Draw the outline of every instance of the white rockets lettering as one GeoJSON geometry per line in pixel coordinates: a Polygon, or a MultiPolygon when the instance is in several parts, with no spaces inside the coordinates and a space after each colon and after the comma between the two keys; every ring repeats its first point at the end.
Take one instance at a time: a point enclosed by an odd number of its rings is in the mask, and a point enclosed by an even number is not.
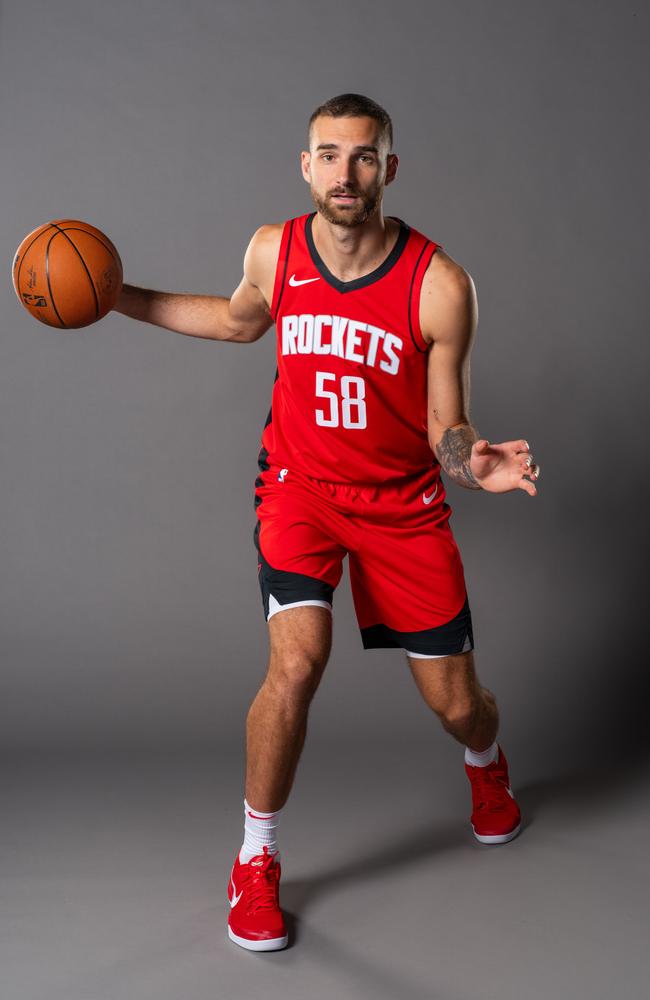
{"type": "Polygon", "coordinates": [[[301,314],[282,316],[282,354],[308,354],[331,355],[362,363],[372,367],[376,366],[378,351],[380,355],[378,367],[389,374],[398,374],[403,343],[401,338],[374,325],[339,316],[301,314]]]}

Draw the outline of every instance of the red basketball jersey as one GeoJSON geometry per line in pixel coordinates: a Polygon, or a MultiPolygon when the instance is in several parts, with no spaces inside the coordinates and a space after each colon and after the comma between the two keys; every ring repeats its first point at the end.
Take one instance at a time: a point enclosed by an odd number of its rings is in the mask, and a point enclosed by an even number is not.
{"type": "Polygon", "coordinates": [[[275,277],[271,312],[277,329],[277,369],[269,414],[263,431],[260,462],[298,469],[310,477],[336,482],[379,483],[439,466],[427,438],[427,345],[422,336],[419,321],[420,292],[424,273],[438,245],[400,220],[398,239],[386,260],[371,273],[344,283],[331,273],[316,250],[312,233],[315,212],[288,220],[284,225],[275,277]]]}

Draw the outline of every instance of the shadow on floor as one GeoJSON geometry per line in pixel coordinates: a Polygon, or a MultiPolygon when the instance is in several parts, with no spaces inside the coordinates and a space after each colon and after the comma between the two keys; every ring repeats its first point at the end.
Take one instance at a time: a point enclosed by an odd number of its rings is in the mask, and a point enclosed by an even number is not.
{"type": "MultiPolygon", "coordinates": [[[[290,943],[300,937],[300,920],[315,899],[335,891],[340,886],[375,878],[383,872],[394,871],[452,852],[464,852],[471,849],[489,851],[507,848],[510,844],[486,845],[477,842],[472,833],[468,816],[458,816],[458,822],[435,826],[435,821],[400,838],[371,850],[363,857],[354,857],[350,861],[321,872],[308,879],[288,881],[282,886],[282,902],[290,927],[290,943]]],[[[522,812],[522,828],[515,844],[543,817],[545,810],[554,810],[554,824],[561,813],[565,830],[593,815],[616,812],[618,799],[632,796],[638,787],[640,797],[648,783],[646,763],[624,760],[619,768],[597,765],[547,777],[513,787],[522,812]]]]}

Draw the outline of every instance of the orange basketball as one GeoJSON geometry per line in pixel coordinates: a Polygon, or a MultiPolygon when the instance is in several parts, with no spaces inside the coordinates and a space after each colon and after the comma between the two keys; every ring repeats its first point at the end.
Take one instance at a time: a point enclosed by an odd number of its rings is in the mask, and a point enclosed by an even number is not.
{"type": "Polygon", "coordinates": [[[18,298],[31,315],[47,325],[62,328],[78,328],[90,325],[105,316],[114,306],[121,290],[123,273],[120,257],[115,247],[104,233],[85,222],[67,219],[49,222],[27,235],[16,251],[13,264],[13,283],[18,298]]]}

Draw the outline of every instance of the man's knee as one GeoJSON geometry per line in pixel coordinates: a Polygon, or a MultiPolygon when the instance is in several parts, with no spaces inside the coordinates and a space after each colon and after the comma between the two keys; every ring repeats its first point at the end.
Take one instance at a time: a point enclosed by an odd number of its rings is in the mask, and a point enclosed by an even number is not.
{"type": "Polygon", "coordinates": [[[297,607],[280,611],[270,620],[269,627],[271,643],[267,682],[272,689],[289,697],[304,699],[312,696],[317,687],[330,654],[332,637],[331,613],[322,608],[308,607],[297,607]]]}
{"type": "Polygon", "coordinates": [[[318,686],[327,661],[327,653],[297,648],[272,655],[270,659],[267,677],[267,682],[272,689],[289,697],[302,699],[311,697],[318,686]]]}
{"type": "Polygon", "coordinates": [[[492,692],[482,687],[478,687],[474,691],[458,695],[447,703],[438,714],[444,727],[450,731],[459,730],[465,731],[473,727],[482,714],[486,713],[497,715],[496,698],[492,692]]]}
{"type": "Polygon", "coordinates": [[[464,696],[455,698],[447,702],[441,706],[437,713],[445,729],[452,731],[459,729],[465,729],[471,727],[477,715],[479,708],[479,699],[475,697],[464,696]]]}

